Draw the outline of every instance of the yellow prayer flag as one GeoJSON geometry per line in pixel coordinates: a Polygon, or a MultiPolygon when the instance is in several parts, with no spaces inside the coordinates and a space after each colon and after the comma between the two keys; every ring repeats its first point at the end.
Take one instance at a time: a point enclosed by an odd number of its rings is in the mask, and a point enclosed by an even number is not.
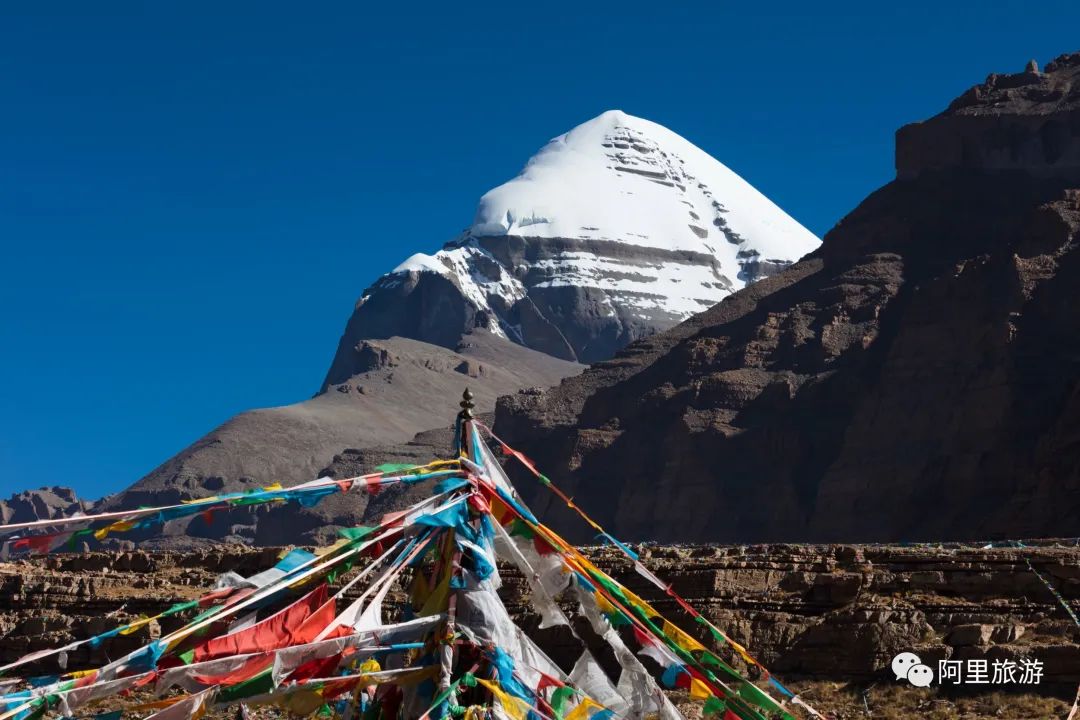
{"type": "Polygon", "coordinates": [[[712,696],[712,693],[704,682],[697,678],[691,678],[690,694],[693,699],[701,700],[705,700],[712,696]]]}
{"type": "Polygon", "coordinates": [[[753,658],[743,646],[727,637],[726,639],[728,643],[740,656],[748,665],[758,665],[757,661],[753,658]]]}
{"type": "Polygon", "coordinates": [[[98,529],[94,533],[95,538],[99,540],[105,539],[109,533],[114,532],[125,531],[133,529],[135,526],[135,521],[117,521],[103,528],[98,529]]]}
{"type": "Polygon", "coordinates": [[[587,720],[591,714],[590,710],[594,710],[599,711],[605,708],[588,697],[584,697],[580,703],[576,706],[565,716],[565,720],[587,720]]]}
{"type": "MultiPolygon", "coordinates": [[[[318,557],[324,557],[333,553],[344,546],[354,542],[348,538],[341,538],[331,545],[315,549],[314,554],[318,557]]],[[[290,551],[286,550],[279,555],[279,559],[283,558],[290,551]]]]}
{"type": "Polygon", "coordinates": [[[274,705],[292,714],[305,717],[314,713],[326,702],[319,690],[311,690],[306,688],[287,693],[270,701],[274,705]]]}
{"type": "Polygon", "coordinates": [[[144,615],[141,616],[119,631],[119,634],[124,636],[129,635],[135,632],[155,619],[144,615]]]}
{"type": "Polygon", "coordinates": [[[599,609],[602,613],[609,614],[616,612],[616,608],[597,590],[594,594],[595,600],[599,609]]]}
{"type": "MultiPolygon", "coordinates": [[[[507,694],[494,684],[488,681],[478,678],[477,682],[484,686],[490,691],[511,720],[523,720],[527,717],[530,706],[520,699],[507,694]]],[[[567,720],[571,720],[568,716],[567,720]]]]}
{"type": "Polygon", "coordinates": [[[624,594],[632,606],[640,610],[648,618],[658,617],[659,613],[650,605],[645,601],[625,588],[622,588],[624,594]]]}
{"type": "Polygon", "coordinates": [[[688,652],[692,652],[705,650],[704,646],[694,638],[670,622],[664,619],[663,628],[664,634],[681,648],[688,652]]]}
{"type": "Polygon", "coordinates": [[[450,572],[444,571],[443,576],[437,583],[428,596],[424,604],[417,613],[419,617],[424,617],[444,612],[447,606],[449,594],[449,588],[451,576],[450,572]]]}

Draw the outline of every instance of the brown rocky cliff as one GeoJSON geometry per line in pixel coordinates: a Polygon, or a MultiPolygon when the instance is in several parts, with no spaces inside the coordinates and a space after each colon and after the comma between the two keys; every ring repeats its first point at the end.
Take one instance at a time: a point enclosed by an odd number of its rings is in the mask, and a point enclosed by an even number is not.
{"type": "Polygon", "coordinates": [[[1033,63],[1022,74],[991,74],[983,84],[973,87],[953,102],[946,112],[928,121],[905,126],[897,132],[896,163],[898,177],[905,179],[917,177],[923,172],[947,168],[961,168],[992,170],[1020,169],[1027,173],[1080,179],[1080,52],[1053,60],[1041,73],[1033,63]]]}
{"type": "MultiPolygon", "coordinates": [[[[497,408],[496,431],[529,455],[619,538],[685,542],[884,541],[1080,535],[1080,443],[1080,406],[1075,398],[1080,377],[1080,253],[1075,252],[1080,222],[1080,187],[1062,161],[1057,172],[965,162],[932,166],[910,161],[914,171],[872,194],[828,234],[821,249],[780,275],[731,296],[673,331],[651,338],[549,391],[505,397],[497,408]]],[[[1019,157],[1028,139],[1013,116],[1036,111],[1016,98],[1004,113],[1000,79],[993,88],[931,120],[919,132],[949,134],[953,117],[994,117],[1009,127],[1019,157]]],[[[1071,88],[1080,66],[1074,55],[1049,64],[1038,87],[1071,88]]],[[[582,526],[540,490],[530,501],[562,531],[572,533],[582,526]]],[[[1080,124],[1080,106],[1063,99],[1053,117],[1080,124]]]]}
{"type": "MultiPolygon", "coordinates": [[[[737,641],[745,644],[775,672],[788,679],[892,682],[885,670],[895,653],[914,649],[924,660],[978,658],[1039,658],[1045,663],[1045,693],[1073,689],[1080,676],[1080,633],[1025,562],[1029,559],[1070,601],[1080,598],[1079,556],[1076,548],[1052,547],[983,550],[885,546],[805,546],[773,545],[745,547],[640,547],[642,560],[737,641]]],[[[48,648],[103,632],[142,614],[156,614],[173,603],[198,597],[220,572],[235,571],[248,575],[274,563],[277,549],[223,549],[199,552],[64,555],[0,565],[0,663],[7,663],[31,651],[48,648]]],[[[512,614],[559,662],[572,663],[575,657],[564,631],[536,631],[538,619],[531,611],[525,582],[513,569],[502,566],[503,596],[512,614]]],[[[622,557],[606,547],[588,550],[598,565],[689,630],[698,630],[671,601],[645,582],[622,557]]],[[[110,639],[97,648],[71,652],[71,669],[114,658],[183,623],[176,617],[131,636],[110,639]]],[[[44,663],[36,671],[55,672],[55,668],[44,663]]]]}
{"type": "Polygon", "coordinates": [[[87,502],[79,498],[72,488],[53,486],[13,494],[5,501],[0,501],[0,523],[19,523],[73,515],[77,513],[88,512],[93,505],[93,502],[87,502]]]}

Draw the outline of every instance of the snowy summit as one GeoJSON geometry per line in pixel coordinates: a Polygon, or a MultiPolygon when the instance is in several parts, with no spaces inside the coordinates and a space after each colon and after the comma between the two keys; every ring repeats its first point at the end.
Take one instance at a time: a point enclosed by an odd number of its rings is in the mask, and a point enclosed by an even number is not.
{"type": "Polygon", "coordinates": [[[821,241],[738,175],[684,138],[655,123],[613,109],[548,142],[515,178],[482,196],[470,228],[434,255],[415,254],[366,291],[360,308],[381,292],[411,292],[424,275],[435,274],[450,282],[470,308],[466,314],[490,332],[561,357],[589,362],[608,357],[633,339],[670,327],[762,277],[777,272],[818,247],[821,241]]]}
{"type": "Polygon", "coordinates": [[[655,123],[612,109],[552,140],[531,159],[518,177],[488,192],[481,199],[470,234],[478,236],[509,234],[536,237],[579,237],[710,253],[735,265],[737,252],[725,252],[721,244],[739,245],[739,238],[753,239],[753,245],[764,257],[791,260],[812,251],[821,241],[740,177],[686,139],[655,123]]]}

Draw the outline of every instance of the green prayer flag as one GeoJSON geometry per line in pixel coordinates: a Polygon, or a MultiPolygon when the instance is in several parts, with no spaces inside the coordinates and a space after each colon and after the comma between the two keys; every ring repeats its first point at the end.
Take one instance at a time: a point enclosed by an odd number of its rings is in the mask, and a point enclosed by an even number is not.
{"type": "Polygon", "coordinates": [[[179,657],[183,662],[185,664],[192,664],[194,657],[195,653],[194,649],[192,649],[180,654],[179,657]]]}
{"type": "Polygon", "coordinates": [[[727,705],[724,701],[714,696],[710,696],[704,703],[702,712],[703,716],[720,715],[726,711],[727,705]]]}
{"type": "Polygon", "coordinates": [[[216,605],[209,608],[196,616],[191,620],[191,624],[198,622],[214,614],[220,610],[224,605],[216,605]]]}
{"type": "Polygon", "coordinates": [[[30,710],[28,715],[23,716],[21,720],[37,720],[43,717],[47,709],[47,705],[43,703],[39,706],[31,711],[30,710]]]}
{"type": "Polygon", "coordinates": [[[745,680],[741,674],[720,658],[707,650],[701,653],[701,663],[709,665],[719,668],[731,677],[741,681],[745,680]]]}
{"type": "Polygon", "coordinates": [[[347,528],[342,528],[338,530],[338,534],[344,538],[353,541],[359,540],[373,533],[376,528],[365,526],[357,526],[359,527],[347,528]]]}
{"type": "Polygon", "coordinates": [[[248,680],[229,687],[223,687],[219,693],[217,700],[220,703],[233,701],[269,692],[274,689],[273,675],[268,670],[248,680]]]}
{"type": "Polygon", "coordinates": [[[168,616],[191,609],[198,607],[199,601],[197,600],[192,600],[192,601],[175,604],[167,609],[162,614],[162,616],[168,616]]]}
{"type": "Polygon", "coordinates": [[[394,473],[419,467],[412,464],[390,463],[376,466],[375,471],[386,474],[387,473],[394,473]]]}
{"type": "Polygon", "coordinates": [[[550,704],[555,714],[556,720],[562,720],[565,710],[565,706],[568,700],[574,696],[574,689],[566,684],[555,689],[552,694],[550,704]]]}
{"type": "Polygon", "coordinates": [[[535,536],[535,531],[519,518],[515,518],[510,524],[509,533],[513,536],[518,536],[527,539],[533,539],[535,536]]]}
{"type": "Polygon", "coordinates": [[[695,621],[706,626],[715,641],[721,644],[726,644],[726,638],[713,627],[708,622],[703,616],[699,615],[695,617],[695,621]]]}
{"type": "Polygon", "coordinates": [[[742,706],[742,703],[730,703],[727,709],[736,715],[741,720],[767,720],[769,719],[751,708],[742,706]]]}
{"type": "Polygon", "coordinates": [[[752,683],[747,681],[738,689],[738,695],[757,706],[771,711],[775,711],[780,709],[779,703],[774,699],[752,683]]]}

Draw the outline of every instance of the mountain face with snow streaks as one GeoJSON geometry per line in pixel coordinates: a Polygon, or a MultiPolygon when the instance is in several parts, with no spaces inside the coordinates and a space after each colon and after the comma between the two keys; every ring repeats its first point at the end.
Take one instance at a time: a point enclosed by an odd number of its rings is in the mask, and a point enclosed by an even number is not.
{"type": "Polygon", "coordinates": [[[632,341],[673,326],[754,281],[783,269],[819,246],[819,240],[739,176],[688,141],[657,124],[611,110],[548,142],[515,178],[482,196],[472,225],[434,255],[416,254],[374,283],[357,303],[323,387],[347,382],[356,372],[356,349],[362,339],[401,335],[452,348],[462,333],[478,327],[558,358],[583,362],[604,360],[632,341]]]}
{"type": "MultiPolygon", "coordinates": [[[[174,455],[128,489],[100,503],[102,509],[165,504],[279,482],[286,486],[315,478],[345,450],[378,458],[404,450],[410,460],[418,456],[408,441],[419,432],[447,427],[466,385],[474,392],[478,412],[493,411],[497,397],[525,388],[548,387],[584,369],[580,363],[606,359],[633,340],[673,326],[751,282],[791,263],[818,246],[818,240],[734,173],[685,140],[656,124],[610,111],[549,142],[514,179],[482,196],[472,225],[435,254],[415,254],[377,280],[356,303],[320,393],[298,404],[243,412],[174,455]]],[[[199,540],[273,544],[325,542],[335,527],[362,524],[367,499],[352,495],[311,509],[283,508],[277,513],[234,512],[211,524],[196,520],[170,523],[162,533],[162,548],[199,540]]]]}

